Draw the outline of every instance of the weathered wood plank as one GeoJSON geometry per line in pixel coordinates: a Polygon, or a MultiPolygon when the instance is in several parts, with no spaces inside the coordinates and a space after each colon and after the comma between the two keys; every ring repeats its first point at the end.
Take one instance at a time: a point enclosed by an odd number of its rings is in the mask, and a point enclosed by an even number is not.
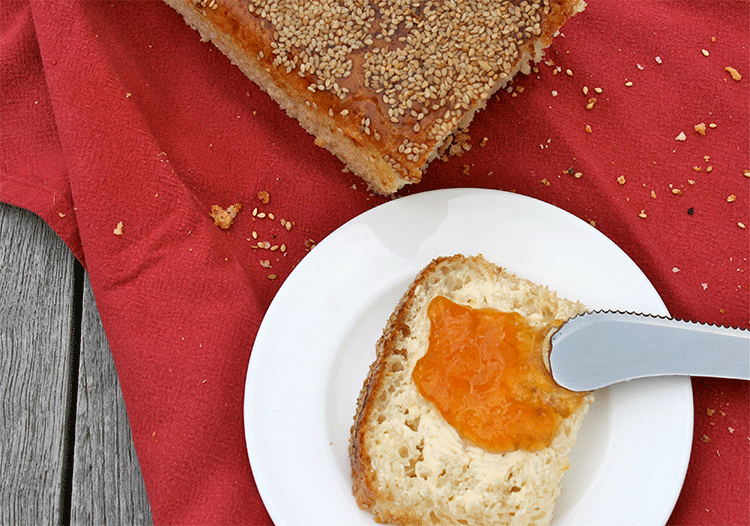
{"type": "Polygon", "coordinates": [[[134,447],[125,406],[117,376],[115,366],[96,306],[89,280],[84,280],[83,306],[75,440],[75,448],[71,505],[71,524],[80,525],[140,525],[153,523],[140,468],[134,447]]]}
{"type": "Polygon", "coordinates": [[[74,258],[59,238],[39,217],[0,202],[0,524],[58,524],[64,520],[63,487],[69,402],[71,398],[71,372],[74,299],[74,258]]]}

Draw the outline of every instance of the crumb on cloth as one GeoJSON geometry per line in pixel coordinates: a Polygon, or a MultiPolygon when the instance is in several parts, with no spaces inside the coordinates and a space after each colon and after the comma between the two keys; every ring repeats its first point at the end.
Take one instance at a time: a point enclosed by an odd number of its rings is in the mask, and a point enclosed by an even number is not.
{"type": "Polygon", "coordinates": [[[210,214],[214,221],[214,225],[222,229],[227,229],[232,225],[233,221],[237,214],[242,208],[241,203],[236,203],[231,205],[225,210],[216,204],[212,206],[210,214]]]}
{"type": "Polygon", "coordinates": [[[117,225],[113,232],[116,235],[121,236],[123,233],[123,223],[121,220],[117,225]]]}

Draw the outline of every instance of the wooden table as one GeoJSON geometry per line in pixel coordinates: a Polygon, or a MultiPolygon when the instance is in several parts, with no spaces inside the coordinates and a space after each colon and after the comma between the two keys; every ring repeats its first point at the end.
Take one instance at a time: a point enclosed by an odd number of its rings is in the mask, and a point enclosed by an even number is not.
{"type": "Polygon", "coordinates": [[[0,203],[0,404],[0,524],[74,524],[89,525],[119,524],[136,525],[153,522],[114,364],[86,273],[61,240],[40,218],[30,212],[0,203]]]}

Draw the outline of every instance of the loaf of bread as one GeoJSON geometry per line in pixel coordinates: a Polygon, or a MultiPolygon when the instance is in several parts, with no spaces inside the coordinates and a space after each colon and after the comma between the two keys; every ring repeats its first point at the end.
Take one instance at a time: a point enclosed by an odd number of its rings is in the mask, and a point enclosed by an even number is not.
{"type": "Polygon", "coordinates": [[[376,192],[391,195],[406,184],[418,182],[429,163],[445,151],[457,131],[465,128],[494,92],[504,87],[519,71],[528,72],[531,60],[537,62],[567,18],[584,9],[584,0],[432,0],[428,1],[396,0],[358,1],[346,0],[272,1],[262,0],[165,0],[206,40],[210,41],[315,137],[315,143],[331,151],[376,192]]]}
{"type": "Polygon", "coordinates": [[[583,305],[560,298],[547,288],[512,275],[480,257],[455,256],[434,259],[416,278],[391,316],[377,347],[377,355],[359,396],[349,449],[352,470],[353,492],[360,507],[371,512],[377,522],[405,525],[545,525],[550,523],[554,507],[561,488],[561,478],[568,465],[568,456],[593,397],[583,392],[576,410],[561,421],[549,445],[534,451],[519,449],[503,452],[492,452],[466,441],[448,424],[434,404],[421,395],[412,377],[415,365],[428,349],[431,327],[427,309],[434,297],[442,296],[458,304],[480,309],[487,307],[501,311],[519,313],[533,326],[540,328],[569,318],[585,310],[583,305]]]}

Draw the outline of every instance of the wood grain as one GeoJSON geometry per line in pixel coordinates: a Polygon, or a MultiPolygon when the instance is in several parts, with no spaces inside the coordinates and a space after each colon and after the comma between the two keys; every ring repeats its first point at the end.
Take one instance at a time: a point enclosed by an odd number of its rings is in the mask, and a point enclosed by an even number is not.
{"type": "Polygon", "coordinates": [[[0,524],[55,524],[63,522],[64,507],[63,480],[65,475],[66,439],[70,399],[74,297],[74,259],[63,243],[44,222],[29,212],[0,203],[0,407],[0,524]]]}
{"type": "Polygon", "coordinates": [[[153,523],[114,365],[88,279],[63,242],[40,218],[29,212],[0,202],[0,524],[149,525],[153,523]]]}
{"type": "Polygon", "coordinates": [[[127,414],[111,352],[104,333],[89,280],[85,278],[83,292],[83,304],[78,392],[76,408],[75,457],[71,506],[71,524],[87,525],[124,524],[131,525],[153,524],[142,475],[132,440],[127,414]]]}

